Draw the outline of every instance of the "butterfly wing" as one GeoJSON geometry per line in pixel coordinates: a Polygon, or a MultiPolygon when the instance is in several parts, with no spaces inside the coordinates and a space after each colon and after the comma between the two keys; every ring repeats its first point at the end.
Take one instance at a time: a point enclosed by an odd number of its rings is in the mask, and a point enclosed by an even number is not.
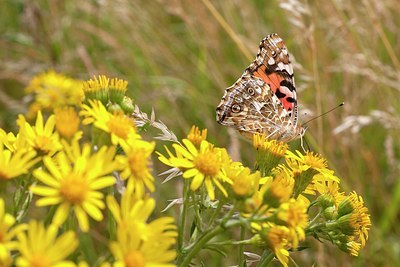
{"type": "Polygon", "coordinates": [[[266,133],[269,138],[274,139],[280,139],[284,136],[287,136],[282,139],[293,139],[297,131],[297,102],[292,67],[290,63],[289,56],[287,49],[281,38],[276,34],[271,34],[261,41],[259,50],[255,60],[244,72],[241,78],[232,86],[226,89],[225,93],[220,103],[217,108],[217,120],[220,124],[233,126],[243,133],[247,133],[251,135],[255,133],[266,133]]]}
{"type": "Polygon", "coordinates": [[[227,89],[217,109],[217,121],[221,124],[235,127],[243,134],[250,137],[256,133],[266,133],[268,138],[275,139],[279,139],[280,135],[284,134],[286,126],[290,126],[291,122],[287,120],[288,112],[265,81],[253,75],[244,75],[232,86],[227,89]]]}

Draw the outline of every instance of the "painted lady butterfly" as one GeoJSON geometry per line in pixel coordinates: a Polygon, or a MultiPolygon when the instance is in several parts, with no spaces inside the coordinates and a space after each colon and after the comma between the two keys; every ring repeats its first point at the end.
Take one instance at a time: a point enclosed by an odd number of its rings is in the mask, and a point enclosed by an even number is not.
{"type": "Polygon", "coordinates": [[[247,137],[252,138],[253,134],[258,133],[265,133],[267,138],[288,142],[304,135],[305,128],[298,124],[298,111],[296,93],[293,74],[293,69],[290,63],[288,51],[282,39],[275,33],[267,36],[261,41],[256,58],[233,85],[227,88],[216,110],[217,114],[217,120],[220,124],[234,127],[241,133],[247,137]]]}

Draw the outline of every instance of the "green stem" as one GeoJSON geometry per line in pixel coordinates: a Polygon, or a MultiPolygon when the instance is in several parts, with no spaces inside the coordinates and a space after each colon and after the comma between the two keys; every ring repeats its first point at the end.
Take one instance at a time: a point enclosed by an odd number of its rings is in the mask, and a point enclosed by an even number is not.
{"type": "MultiPolygon", "coordinates": [[[[244,246],[243,244],[239,244],[239,265],[240,267],[244,267],[246,266],[244,256],[244,246]]],[[[240,227],[240,240],[243,240],[245,236],[245,228],[242,224],[240,227]]]]}
{"type": "Polygon", "coordinates": [[[268,265],[273,259],[275,255],[272,252],[265,250],[260,260],[257,265],[257,267],[264,267],[268,265]]]}
{"type": "Polygon", "coordinates": [[[327,227],[327,223],[323,222],[322,223],[318,223],[311,226],[306,229],[306,232],[307,234],[315,232],[316,230],[320,228],[327,227]]]}
{"type": "MultiPolygon", "coordinates": [[[[198,203],[200,203],[196,200],[196,196],[193,191],[190,194],[193,202],[193,206],[195,214],[196,224],[196,229],[197,227],[198,231],[203,232],[203,223],[202,219],[200,215],[199,207],[198,203]]],[[[201,199],[200,204],[202,200],[203,199],[201,199]]]]}
{"type": "Polygon", "coordinates": [[[217,246],[222,246],[231,245],[229,246],[236,245],[250,245],[254,244],[254,241],[251,239],[245,239],[247,240],[243,240],[237,241],[231,240],[216,242],[209,243],[212,245],[217,246]]]}
{"type": "Polygon", "coordinates": [[[185,230],[185,226],[187,211],[189,203],[189,191],[190,189],[189,184],[189,180],[188,182],[185,178],[184,182],[183,193],[183,204],[181,208],[180,219],[179,217],[178,234],[178,253],[182,253],[183,248],[184,244],[183,245],[185,230]]]}
{"type": "Polygon", "coordinates": [[[177,265],[181,267],[188,267],[194,257],[199,253],[199,251],[205,247],[206,243],[214,237],[221,233],[225,232],[227,228],[233,227],[241,224],[241,220],[231,220],[233,221],[228,221],[224,224],[219,225],[213,229],[210,230],[203,233],[196,242],[187,248],[186,252],[181,254],[178,258],[177,261],[177,265]]]}
{"type": "Polygon", "coordinates": [[[218,215],[222,208],[223,204],[224,203],[220,200],[219,200],[217,208],[216,208],[210,217],[210,220],[208,222],[207,227],[211,227],[209,226],[212,225],[217,215],[218,215]]]}
{"type": "Polygon", "coordinates": [[[322,212],[321,210],[312,220],[309,224],[310,227],[314,226],[313,225],[320,216],[321,216],[322,212]]]}

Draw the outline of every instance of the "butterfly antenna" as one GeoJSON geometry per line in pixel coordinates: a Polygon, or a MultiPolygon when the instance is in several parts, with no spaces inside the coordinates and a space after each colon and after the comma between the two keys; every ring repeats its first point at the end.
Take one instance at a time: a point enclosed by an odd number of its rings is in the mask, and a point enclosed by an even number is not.
{"type": "Polygon", "coordinates": [[[331,112],[344,105],[344,102],[341,103],[335,107],[315,117],[309,120],[302,124],[305,125],[310,122],[323,116],[331,112]]]}

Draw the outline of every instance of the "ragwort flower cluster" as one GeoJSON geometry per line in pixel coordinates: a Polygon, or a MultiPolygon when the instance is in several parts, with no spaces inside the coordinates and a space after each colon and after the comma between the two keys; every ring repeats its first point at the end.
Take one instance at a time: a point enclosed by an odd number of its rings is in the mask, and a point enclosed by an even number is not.
{"type": "Polygon", "coordinates": [[[148,194],[155,190],[154,179],[151,173],[151,157],[156,143],[146,141],[139,135],[131,114],[133,107],[132,100],[125,96],[127,89],[127,81],[100,76],[86,82],[76,81],[53,71],[36,76],[27,87],[27,92],[31,93],[33,98],[27,117],[21,114],[15,123],[19,126],[17,134],[0,129],[0,178],[3,182],[0,191],[8,192],[7,187],[16,189],[13,197],[0,198],[0,266],[91,266],[96,264],[106,266],[152,266],[156,265],[169,266],[175,257],[174,245],[177,233],[173,218],[164,217],[148,222],[156,203],[148,194]],[[111,227],[102,239],[110,238],[109,244],[102,255],[88,254],[76,250],[82,241],[87,243],[88,238],[93,238],[91,232],[100,230],[105,223],[111,225],[115,223],[116,227],[111,227]],[[27,220],[27,212],[32,203],[37,207],[34,212],[45,214],[42,221],[27,220]],[[10,205],[10,214],[4,209],[12,200],[14,205],[10,205]],[[106,197],[110,213],[106,212],[106,197]],[[106,254],[113,255],[105,260],[106,254]],[[94,262],[97,258],[103,260],[94,262]],[[118,197],[121,191],[122,197],[118,197]]]}
{"type": "Polygon", "coordinates": [[[288,144],[266,139],[265,135],[255,135],[253,141],[256,157],[255,168],[250,168],[232,159],[225,148],[219,147],[207,140],[207,130],[193,126],[186,137],[179,141],[163,123],[155,121],[153,114],[150,119],[134,105],[132,99],[126,96],[128,83],[121,79],[99,76],[84,82],[74,80],[53,71],[36,76],[27,88],[33,99],[27,115],[20,114],[15,122],[19,130],[14,133],[0,129],[0,179],[5,197],[0,199],[0,266],[188,266],[198,263],[196,258],[203,248],[221,252],[221,246],[239,247],[239,265],[249,265],[258,260],[258,266],[266,266],[274,257],[284,266],[288,266],[291,251],[298,249],[309,236],[332,243],[341,250],[354,256],[365,246],[371,221],[363,200],[356,192],[346,194],[340,190],[339,180],[322,156],[312,152],[291,151],[288,144]],[[151,157],[157,144],[143,139],[139,131],[149,125],[159,129],[165,135],[157,138],[174,142],[171,147],[165,146],[165,152],[157,152],[159,161],[172,169],[165,171],[169,181],[176,176],[183,177],[182,196],[172,201],[165,210],[179,205],[177,226],[172,217],[164,216],[152,218],[157,203],[151,196],[156,190],[151,157]],[[245,245],[261,247],[265,252],[257,258],[246,258],[245,245]],[[28,219],[30,213],[37,214],[41,221],[28,219]],[[230,230],[233,234],[237,239],[224,239],[230,230]]]}
{"type": "MultiPolygon", "coordinates": [[[[165,146],[166,155],[158,152],[159,160],[168,166],[178,170],[175,174],[182,176],[191,192],[184,191],[182,200],[177,202],[192,206],[197,232],[182,233],[182,241],[177,245],[189,242],[189,246],[177,248],[184,252],[178,255],[178,262],[185,266],[192,261],[187,257],[194,257],[198,242],[203,246],[219,233],[219,227],[224,230],[240,225],[252,235],[251,239],[238,241],[231,244],[251,244],[263,247],[269,252],[260,258],[260,266],[271,260],[270,253],[276,257],[283,266],[288,266],[290,251],[297,249],[307,236],[316,237],[320,240],[324,239],[336,245],[342,250],[357,257],[360,248],[364,246],[367,239],[370,222],[368,211],[361,198],[355,192],[346,197],[339,189],[339,178],[328,168],[327,161],[321,156],[312,152],[302,153],[298,151],[291,152],[287,144],[273,140],[267,140],[264,135],[254,135],[253,145],[256,150],[256,167],[254,171],[231,159],[225,149],[216,147],[206,140],[206,130],[200,131],[197,127],[193,127],[187,138],[172,145],[174,152],[165,146]],[[211,218],[220,218],[210,222],[199,215],[211,213],[211,218]]],[[[180,216],[186,218],[191,212],[183,206],[180,216]]],[[[174,173],[171,170],[165,173],[174,173]]]]}

